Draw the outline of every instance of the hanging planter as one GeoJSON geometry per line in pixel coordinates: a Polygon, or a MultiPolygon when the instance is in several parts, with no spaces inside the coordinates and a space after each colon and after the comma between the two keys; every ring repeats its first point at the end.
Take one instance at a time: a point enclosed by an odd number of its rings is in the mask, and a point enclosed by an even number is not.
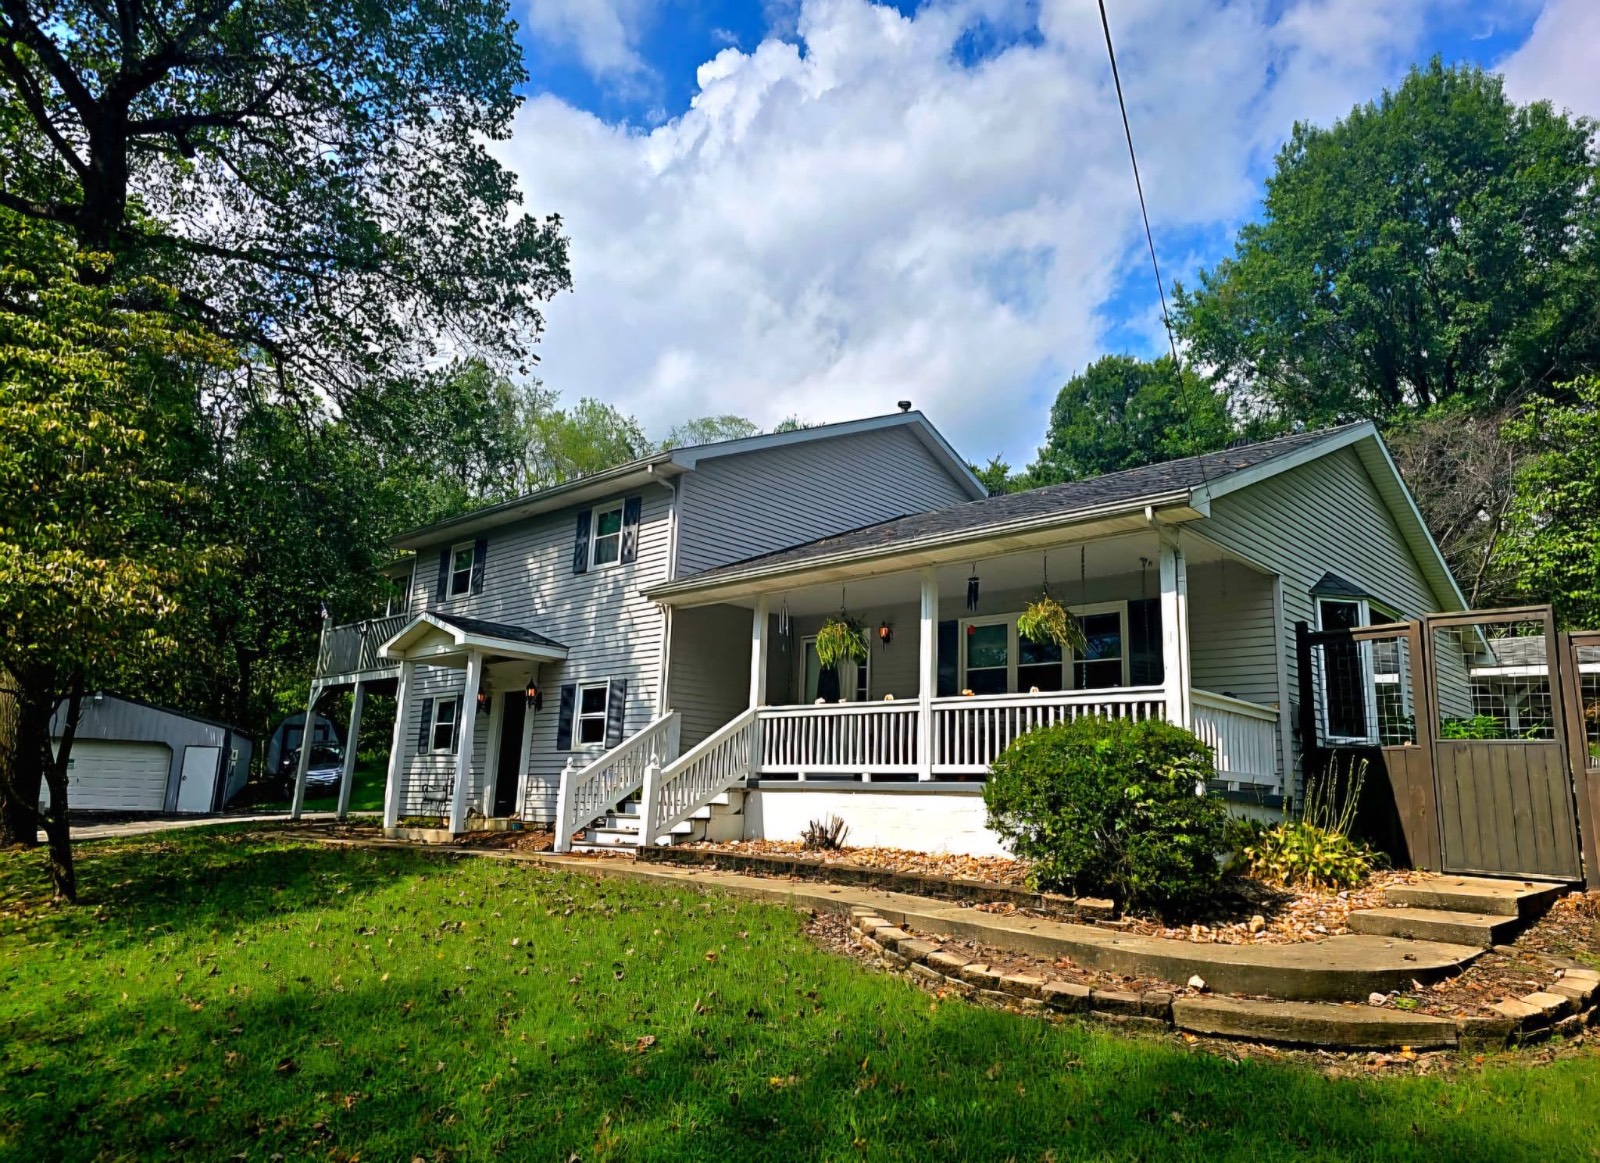
{"type": "Polygon", "coordinates": [[[815,644],[819,662],[823,668],[831,668],[846,660],[863,663],[868,659],[868,645],[866,632],[856,620],[847,616],[829,619],[817,633],[815,644]]]}
{"type": "Polygon", "coordinates": [[[1064,650],[1082,651],[1087,644],[1082,629],[1075,617],[1053,598],[1045,593],[1030,604],[1016,621],[1019,637],[1036,644],[1054,643],[1064,650]]]}

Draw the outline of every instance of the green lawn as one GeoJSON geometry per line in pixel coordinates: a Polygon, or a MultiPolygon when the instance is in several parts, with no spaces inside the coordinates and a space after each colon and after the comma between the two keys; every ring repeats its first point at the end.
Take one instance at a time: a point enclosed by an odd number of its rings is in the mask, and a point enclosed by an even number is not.
{"type": "MultiPolygon", "coordinates": [[[[353,812],[382,812],[387,772],[387,756],[381,756],[364,760],[358,756],[349,808],[353,812]]],[[[336,793],[328,796],[307,796],[303,810],[310,812],[337,811],[338,797],[336,793]]],[[[266,801],[250,806],[248,810],[252,812],[288,811],[291,805],[288,800],[266,801]]]]}
{"type": "Polygon", "coordinates": [[[812,947],[796,914],[770,906],[422,852],[331,849],[286,840],[256,841],[237,828],[82,846],[83,906],[57,911],[44,901],[37,855],[0,857],[0,1159],[585,1159],[1331,1159],[1590,1159],[1600,1141],[1600,1056],[1585,1054],[1537,1069],[1517,1061],[1440,1078],[1331,1079],[1305,1067],[1231,1062],[1174,1044],[947,1003],[812,947]]]}

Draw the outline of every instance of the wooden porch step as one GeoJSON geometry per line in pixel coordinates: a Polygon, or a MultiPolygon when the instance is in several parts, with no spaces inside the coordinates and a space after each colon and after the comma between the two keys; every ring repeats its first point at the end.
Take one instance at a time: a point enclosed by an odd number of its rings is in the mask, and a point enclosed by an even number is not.
{"type": "Polygon", "coordinates": [[[1352,912],[1347,919],[1351,932],[1376,936],[1433,941],[1486,948],[1512,939],[1522,926],[1522,919],[1518,916],[1403,907],[1369,909],[1352,912]]]}
{"type": "Polygon", "coordinates": [[[1537,919],[1554,901],[1569,889],[1565,883],[1541,880],[1439,875],[1429,877],[1411,884],[1392,886],[1385,890],[1386,904],[1414,908],[1521,918],[1524,922],[1537,919]]]}

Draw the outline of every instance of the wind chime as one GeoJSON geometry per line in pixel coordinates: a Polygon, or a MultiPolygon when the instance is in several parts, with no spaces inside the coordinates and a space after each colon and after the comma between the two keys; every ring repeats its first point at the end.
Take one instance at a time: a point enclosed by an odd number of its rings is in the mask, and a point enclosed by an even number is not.
{"type": "Polygon", "coordinates": [[[780,601],[780,608],[777,615],[777,632],[782,649],[787,653],[790,648],[791,625],[786,596],[780,601]]]}
{"type": "Polygon", "coordinates": [[[979,606],[980,588],[980,580],[976,572],[976,562],[972,566],[972,573],[967,580],[966,608],[970,612],[976,612],[979,606]]]}

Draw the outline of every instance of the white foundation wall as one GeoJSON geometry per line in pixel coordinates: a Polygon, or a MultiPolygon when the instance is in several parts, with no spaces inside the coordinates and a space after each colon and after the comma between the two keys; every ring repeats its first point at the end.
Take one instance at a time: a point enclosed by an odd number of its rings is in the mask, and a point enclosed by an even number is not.
{"type": "Polygon", "coordinates": [[[854,847],[890,847],[919,851],[980,856],[1010,856],[997,835],[986,827],[984,803],[980,786],[970,790],[934,790],[905,785],[861,785],[857,788],[823,788],[797,784],[791,788],[766,785],[748,792],[744,804],[744,839],[799,840],[808,823],[834,814],[850,828],[845,844],[854,847]]]}

